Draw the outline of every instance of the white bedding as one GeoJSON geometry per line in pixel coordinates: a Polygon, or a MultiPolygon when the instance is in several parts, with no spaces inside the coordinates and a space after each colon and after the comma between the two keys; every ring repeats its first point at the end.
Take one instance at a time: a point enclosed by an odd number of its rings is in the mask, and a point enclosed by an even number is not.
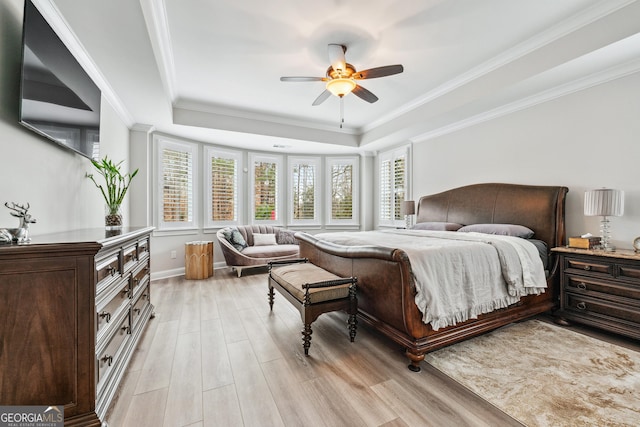
{"type": "Polygon", "coordinates": [[[416,230],[385,230],[380,231],[325,233],[315,236],[320,239],[347,246],[362,245],[371,245],[402,249],[406,252],[410,260],[417,291],[415,301],[423,316],[422,320],[436,330],[515,303],[524,295],[543,293],[546,287],[545,272],[538,252],[533,244],[522,238],[474,233],[416,230]]]}

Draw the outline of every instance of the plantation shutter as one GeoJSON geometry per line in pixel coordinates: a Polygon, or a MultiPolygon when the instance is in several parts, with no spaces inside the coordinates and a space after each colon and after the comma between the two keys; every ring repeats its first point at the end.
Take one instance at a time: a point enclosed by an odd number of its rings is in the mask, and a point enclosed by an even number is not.
{"type": "Polygon", "coordinates": [[[402,202],[406,199],[408,184],[407,180],[408,178],[407,161],[409,153],[407,148],[401,148],[380,155],[379,172],[380,197],[379,202],[380,215],[379,220],[380,225],[389,226],[401,226],[404,217],[401,213],[402,202]]]}
{"type": "Polygon", "coordinates": [[[315,186],[317,170],[315,164],[298,164],[293,167],[292,185],[293,183],[293,220],[311,220],[315,219],[315,186]]]}
{"type": "Polygon", "coordinates": [[[391,214],[393,205],[392,200],[392,177],[391,160],[385,160],[381,162],[380,169],[380,220],[392,220],[391,214]]]}
{"type": "Polygon", "coordinates": [[[278,186],[277,177],[277,162],[257,161],[254,164],[254,220],[278,220],[277,204],[278,198],[277,190],[278,186]]]}
{"type": "Polygon", "coordinates": [[[162,219],[164,223],[184,223],[193,221],[193,154],[189,151],[185,151],[169,148],[162,148],[162,155],[163,184],[162,191],[162,219]]]}
{"type": "Polygon", "coordinates": [[[219,156],[212,156],[211,160],[211,221],[237,221],[238,211],[238,191],[237,184],[238,180],[237,173],[238,165],[236,159],[219,156]]]}
{"type": "Polygon", "coordinates": [[[394,159],[393,179],[394,189],[394,219],[399,220],[403,219],[403,215],[401,215],[400,209],[403,201],[405,200],[405,175],[406,177],[405,168],[405,157],[401,155],[401,157],[394,159]]]}
{"type": "Polygon", "coordinates": [[[353,219],[353,165],[349,164],[333,164],[331,167],[331,191],[332,195],[331,206],[331,219],[335,220],[346,219],[353,219]]]}

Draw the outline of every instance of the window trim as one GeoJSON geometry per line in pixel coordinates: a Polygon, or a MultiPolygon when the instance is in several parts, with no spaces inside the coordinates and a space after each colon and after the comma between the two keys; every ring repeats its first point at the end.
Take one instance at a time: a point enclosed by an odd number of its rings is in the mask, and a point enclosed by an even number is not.
{"type": "Polygon", "coordinates": [[[244,207],[243,164],[243,153],[239,151],[220,149],[214,146],[206,146],[203,158],[203,170],[207,176],[204,179],[206,185],[202,192],[202,198],[204,205],[203,213],[204,217],[204,228],[218,228],[240,224],[244,207]],[[236,216],[235,220],[229,221],[216,221],[212,220],[212,178],[211,161],[212,157],[218,157],[236,160],[236,195],[236,216]]]}
{"type": "Polygon", "coordinates": [[[198,191],[198,159],[199,145],[167,137],[155,135],[154,140],[156,151],[155,161],[156,171],[155,175],[156,181],[154,188],[154,195],[155,199],[154,208],[154,221],[158,231],[173,231],[192,230],[198,228],[198,208],[199,204],[198,191]],[[192,157],[192,165],[191,176],[192,192],[191,196],[192,200],[192,217],[191,221],[176,222],[165,222],[163,219],[163,187],[164,183],[163,172],[164,171],[162,154],[164,149],[170,149],[190,153],[192,157]]]}
{"type": "Polygon", "coordinates": [[[325,225],[329,227],[334,226],[360,226],[360,174],[359,170],[360,162],[360,156],[352,156],[326,157],[326,158],[326,177],[325,182],[326,194],[325,199],[327,208],[325,213],[326,217],[325,225]],[[336,164],[350,164],[352,167],[352,219],[332,219],[332,166],[336,164]]]}
{"type": "Polygon", "coordinates": [[[249,216],[248,220],[250,224],[254,224],[277,225],[281,226],[286,223],[285,215],[283,192],[284,185],[283,174],[283,165],[284,163],[283,156],[258,153],[248,153],[249,182],[248,199],[248,207],[247,211],[249,216]],[[255,220],[255,207],[253,201],[255,194],[255,170],[254,166],[257,161],[275,163],[277,168],[276,173],[276,220],[255,220]]]}

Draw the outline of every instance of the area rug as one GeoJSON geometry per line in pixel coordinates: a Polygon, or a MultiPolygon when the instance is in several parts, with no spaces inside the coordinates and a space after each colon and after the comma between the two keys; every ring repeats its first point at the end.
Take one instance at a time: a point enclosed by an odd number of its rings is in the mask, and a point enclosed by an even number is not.
{"type": "Polygon", "coordinates": [[[487,334],[451,346],[426,355],[425,361],[503,411],[527,426],[640,426],[640,353],[592,338],[559,326],[536,320],[509,325],[487,334]]]}

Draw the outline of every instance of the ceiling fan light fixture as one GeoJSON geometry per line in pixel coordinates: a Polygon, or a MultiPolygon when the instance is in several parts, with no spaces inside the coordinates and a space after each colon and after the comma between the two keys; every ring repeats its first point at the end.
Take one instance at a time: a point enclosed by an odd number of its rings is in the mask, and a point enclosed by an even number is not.
{"type": "Polygon", "coordinates": [[[336,96],[341,97],[349,93],[354,90],[357,85],[353,79],[347,78],[338,78],[330,80],[326,83],[326,89],[336,96]]]}

